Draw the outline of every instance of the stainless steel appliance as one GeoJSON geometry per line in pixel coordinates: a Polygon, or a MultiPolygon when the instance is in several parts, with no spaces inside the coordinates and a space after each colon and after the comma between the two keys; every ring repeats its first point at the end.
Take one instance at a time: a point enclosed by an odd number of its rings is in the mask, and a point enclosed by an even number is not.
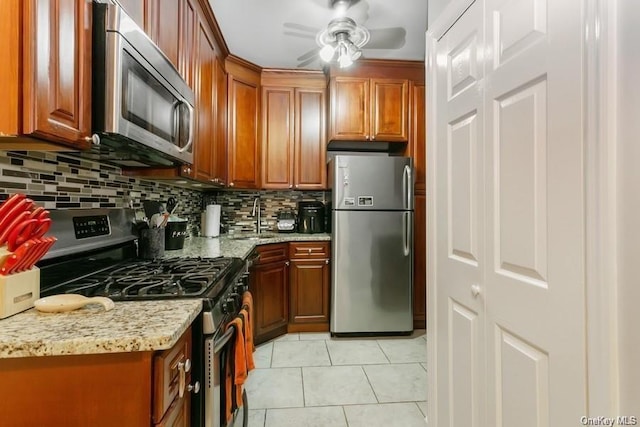
{"type": "Polygon", "coordinates": [[[412,160],[404,157],[336,155],[329,163],[329,184],[332,191],[332,298],[330,328],[331,334],[378,334],[409,333],[413,330],[412,297],[413,243],[412,235],[414,206],[412,160]]]}
{"type": "Polygon", "coordinates": [[[123,10],[119,5],[94,3],[93,26],[93,58],[92,111],[95,148],[84,155],[124,166],[134,167],[193,163],[192,145],[194,137],[194,94],[179,73],[162,52],[123,10]]]}
{"type": "Polygon", "coordinates": [[[324,220],[325,208],[322,202],[310,202],[298,202],[298,232],[310,234],[324,232],[325,218],[324,220]]]}
{"type": "MultiPolygon", "coordinates": [[[[215,258],[182,257],[142,260],[136,258],[136,235],[132,232],[133,211],[124,209],[51,210],[52,225],[49,233],[59,238],[53,250],[38,265],[41,269],[41,296],[63,293],[77,293],[86,296],[106,296],[116,301],[130,301],[183,298],[202,298],[203,311],[192,325],[193,337],[192,382],[187,388],[191,393],[191,425],[199,427],[216,427],[225,425],[221,418],[224,397],[220,392],[221,369],[225,365],[220,361],[234,336],[234,329],[225,330],[228,323],[237,316],[241,306],[241,295],[247,290],[248,265],[241,258],[215,258]]],[[[247,400],[245,393],[243,409],[235,411],[234,421],[226,426],[247,426],[248,422],[247,400]]]]}
{"type": "Polygon", "coordinates": [[[296,227],[296,217],[295,213],[291,210],[286,209],[278,212],[277,217],[277,224],[276,224],[278,232],[283,233],[291,233],[295,231],[296,227]]]}

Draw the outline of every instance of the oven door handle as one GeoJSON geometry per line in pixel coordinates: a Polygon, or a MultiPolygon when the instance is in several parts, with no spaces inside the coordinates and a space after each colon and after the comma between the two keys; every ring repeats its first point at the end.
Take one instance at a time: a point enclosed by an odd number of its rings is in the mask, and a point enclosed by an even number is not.
{"type": "Polygon", "coordinates": [[[229,328],[220,338],[220,339],[214,341],[214,354],[216,354],[220,352],[232,338],[235,332],[235,328],[229,328]]]}

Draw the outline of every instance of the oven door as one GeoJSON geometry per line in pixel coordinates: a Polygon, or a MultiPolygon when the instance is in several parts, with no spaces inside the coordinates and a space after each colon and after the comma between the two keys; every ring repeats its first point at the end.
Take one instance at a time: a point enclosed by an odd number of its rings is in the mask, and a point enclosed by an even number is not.
{"type": "MultiPolygon", "coordinates": [[[[224,350],[230,343],[234,336],[234,330],[232,327],[223,334],[216,334],[219,336],[210,336],[205,339],[205,357],[204,420],[205,427],[225,427],[223,420],[222,396],[224,384],[222,377],[222,360],[221,356],[224,350]]],[[[243,404],[236,412],[231,422],[226,427],[248,427],[248,406],[246,390],[243,390],[243,404]]]]}

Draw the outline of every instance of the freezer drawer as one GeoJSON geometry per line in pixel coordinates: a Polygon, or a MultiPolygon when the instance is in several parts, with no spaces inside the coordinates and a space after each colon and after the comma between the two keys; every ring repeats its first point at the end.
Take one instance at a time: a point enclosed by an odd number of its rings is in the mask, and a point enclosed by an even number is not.
{"type": "Polygon", "coordinates": [[[332,290],[331,333],[342,333],[409,332],[413,328],[412,296],[413,243],[412,239],[413,211],[333,211],[332,268],[332,290]]]}

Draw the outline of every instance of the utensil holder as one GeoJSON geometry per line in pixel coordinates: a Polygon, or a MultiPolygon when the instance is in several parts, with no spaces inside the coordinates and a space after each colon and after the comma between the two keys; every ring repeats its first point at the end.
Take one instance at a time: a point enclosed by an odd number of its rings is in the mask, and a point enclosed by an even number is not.
{"type": "Polygon", "coordinates": [[[31,269],[23,272],[0,277],[0,320],[34,307],[34,302],[40,297],[40,271],[36,266],[31,269]]]}
{"type": "Polygon", "coordinates": [[[140,230],[140,235],[138,249],[139,247],[139,257],[145,259],[155,259],[164,256],[165,246],[165,228],[161,227],[153,228],[140,230]]]}

